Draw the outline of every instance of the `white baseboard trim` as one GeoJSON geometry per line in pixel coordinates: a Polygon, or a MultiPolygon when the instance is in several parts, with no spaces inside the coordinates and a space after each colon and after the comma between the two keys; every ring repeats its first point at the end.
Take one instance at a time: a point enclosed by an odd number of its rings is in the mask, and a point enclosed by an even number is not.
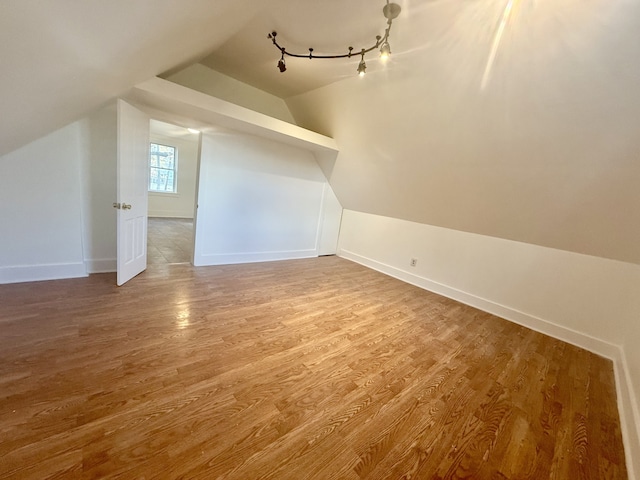
{"type": "Polygon", "coordinates": [[[111,273],[117,271],[117,262],[116,258],[110,258],[108,259],[95,259],[85,260],[86,269],[87,273],[91,274],[102,273],[111,273]]]}
{"type": "Polygon", "coordinates": [[[619,348],[618,357],[614,360],[614,366],[618,406],[621,423],[622,436],[625,447],[625,454],[629,480],[640,480],[640,412],[638,408],[639,403],[632,386],[633,385],[623,348],[619,348]]]}
{"type": "Polygon", "coordinates": [[[83,261],[78,263],[39,265],[12,266],[8,267],[0,267],[0,284],[19,283],[24,282],[41,281],[82,277],[87,277],[87,272],[83,261]]]}
{"type": "Polygon", "coordinates": [[[342,249],[338,255],[408,283],[495,315],[536,331],[585,349],[597,354],[613,360],[617,355],[619,350],[618,346],[593,337],[553,323],[517,310],[454,288],[379,262],[342,249]]]}
{"type": "Polygon", "coordinates": [[[226,254],[209,254],[197,256],[194,260],[194,266],[206,266],[262,262],[308,258],[317,257],[318,253],[317,249],[309,249],[307,250],[281,251],[277,252],[232,253],[226,254]]]}
{"type": "Polygon", "coordinates": [[[640,480],[636,475],[640,475],[640,456],[635,452],[640,452],[640,416],[625,356],[622,347],[526,313],[425,278],[340,248],[337,255],[405,282],[492,314],[557,339],[571,344],[612,360],[616,379],[617,398],[623,439],[625,447],[627,468],[630,480],[640,480]]]}
{"type": "Polygon", "coordinates": [[[194,217],[193,213],[189,213],[172,211],[151,211],[148,213],[148,217],[155,218],[167,218],[188,219],[193,219],[194,217]]]}

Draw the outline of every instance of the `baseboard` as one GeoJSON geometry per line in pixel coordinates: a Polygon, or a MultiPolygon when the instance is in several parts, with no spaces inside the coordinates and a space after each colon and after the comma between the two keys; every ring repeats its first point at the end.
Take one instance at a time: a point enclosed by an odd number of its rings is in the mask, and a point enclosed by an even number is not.
{"type": "Polygon", "coordinates": [[[36,265],[0,267],[0,284],[18,283],[25,282],[52,280],[69,278],[86,277],[88,274],[83,261],[79,263],[36,265]]]}
{"type": "Polygon", "coordinates": [[[618,346],[576,331],[497,303],[454,288],[379,262],[342,249],[338,255],[408,283],[495,315],[552,337],[585,349],[597,354],[613,360],[619,352],[618,346]]]}
{"type": "Polygon", "coordinates": [[[188,219],[193,219],[194,217],[193,213],[189,214],[189,213],[176,212],[172,211],[156,211],[148,213],[148,217],[155,218],[165,218],[188,219]]]}
{"type": "Polygon", "coordinates": [[[86,269],[87,273],[91,274],[102,273],[111,273],[117,271],[117,262],[116,258],[111,258],[109,259],[97,259],[85,260],[86,269]]]}
{"type": "Polygon", "coordinates": [[[307,250],[284,251],[272,252],[238,253],[220,254],[206,254],[194,259],[194,266],[207,266],[263,262],[318,257],[318,249],[309,249],[307,250]]]}
{"type": "Polygon", "coordinates": [[[618,406],[625,449],[627,467],[630,480],[640,480],[636,475],[640,475],[640,456],[635,452],[640,452],[640,416],[624,352],[621,346],[610,343],[580,332],[561,326],[540,318],[428,279],[340,248],[338,256],[347,259],[405,282],[492,314],[557,339],[571,344],[612,360],[615,374],[618,406]]]}
{"type": "Polygon", "coordinates": [[[638,410],[639,400],[635,394],[624,351],[621,347],[618,353],[618,358],[614,359],[614,366],[618,404],[623,440],[625,447],[626,460],[629,480],[640,480],[640,411],[638,410]],[[633,452],[633,458],[630,452],[633,452]]]}

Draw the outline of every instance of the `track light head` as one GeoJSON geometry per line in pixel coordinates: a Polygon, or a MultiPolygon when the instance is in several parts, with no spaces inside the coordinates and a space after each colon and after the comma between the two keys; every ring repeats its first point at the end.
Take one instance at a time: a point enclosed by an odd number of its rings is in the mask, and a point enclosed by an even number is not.
{"type": "Polygon", "coordinates": [[[366,64],[363,56],[358,66],[357,71],[359,75],[361,77],[365,75],[366,71],[366,64]]]}
{"type": "Polygon", "coordinates": [[[383,60],[387,60],[391,54],[391,50],[388,41],[385,41],[382,45],[380,49],[380,58],[383,60]]]}

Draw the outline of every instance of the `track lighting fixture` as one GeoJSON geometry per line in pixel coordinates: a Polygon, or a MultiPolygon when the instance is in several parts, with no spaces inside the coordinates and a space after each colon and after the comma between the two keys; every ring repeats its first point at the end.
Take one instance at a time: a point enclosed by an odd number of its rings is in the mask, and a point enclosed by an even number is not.
{"type": "MultiPolygon", "coordinates": [[[[379,48],[380,50],[380,59],[385,60],[390,56],[391,52],[389,41],[389,37],[392,21],[397,18],[401,11],[401,7],[395,3],[391,3],[387,2],[383,9],[383,13],[387,21],[387,27],[383,36],[377,34],[375,44],[368,48],[362,48],[360,52],[361,58],[356,72],[361,76],[365,75],[366,69],[365,54],[379,48]]],[[[343,58],[350,58],[354,55],[352,46],[348,47],[348,53],[332,55],[318,55],[313,53],[315,49],[309,48],[309,54],[298,54],[287,51],[286,48],[278,44],[276,38],[277,32],[273,31],[267,37],[272,40],[273,45],[281,52],[281,58],[277,65],[280,72],[286,72],[285,56],[300,58],[307,58],[311,59],[318,58],[326,59],[343,58]]]]}

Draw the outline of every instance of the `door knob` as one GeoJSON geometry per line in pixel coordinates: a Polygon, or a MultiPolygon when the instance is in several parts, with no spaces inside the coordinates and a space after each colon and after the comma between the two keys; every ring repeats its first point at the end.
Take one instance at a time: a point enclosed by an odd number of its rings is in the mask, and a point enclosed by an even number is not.
{"type": "Polygon", "coordinates": [[[132,205],[124,203],[122,203],[122,209],[126,210],[130,210],[132,207],[132,205]]]}

